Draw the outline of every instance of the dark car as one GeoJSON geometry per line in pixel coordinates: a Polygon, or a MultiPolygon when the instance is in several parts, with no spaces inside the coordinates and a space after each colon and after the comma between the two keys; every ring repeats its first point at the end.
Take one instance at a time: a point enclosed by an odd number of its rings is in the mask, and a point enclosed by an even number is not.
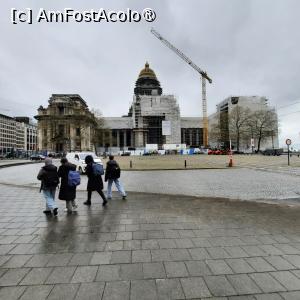
{"type": "Polygon", "coordinates": [[[41,155],[37,154],[39,155],[32,155],[30,156],[30,160],[36,160],[37,161],[46,159],[45,158],[45,156],[41,155]]]}

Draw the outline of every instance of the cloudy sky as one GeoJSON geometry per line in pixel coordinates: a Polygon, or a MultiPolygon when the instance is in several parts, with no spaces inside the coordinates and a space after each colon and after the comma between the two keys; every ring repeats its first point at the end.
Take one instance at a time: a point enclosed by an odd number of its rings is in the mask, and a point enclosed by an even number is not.
{"type": "Polygon", "coordinates": [[[211,76],[213,83],[207,87],[208,113],[213,113],[218,102],[231,95],[257,95],[266,96],[272,105],[277,107],[280,118],[281,144],[287,136],[296,143],[300,143],[300,87],[299,83],[300,73],[300,1],[296,0],[164,0],[151,1],[135,0],[128,1],[56,0],[31,1],[1,0],[0,8],[0,113],[11,115],[34,115],[39,105],[46,105],[51,93],[78,93],[85,99],[90,107],[100,109],[104,116],[120,116],[127,113],[132,97],[135,81],[146,60],[156,73],[165,94],[176,94],[183,116],[201,116],[201,86],[198,74],[165,46],[149,32],[152,26],[171,42],[180,49],[211,76]],[[11,24],[11,8],[21,9],[32,8],[34,18],[39,9],[62,11],[65,7],[80,11],[103,8],[110,10],[124,10],[128,8],[140,11],[148,7],[154,9],[158,18],[152,23],[142,21],[138,23],[76,23],[72,21],[68,23],[57,23],[11,24]]]}

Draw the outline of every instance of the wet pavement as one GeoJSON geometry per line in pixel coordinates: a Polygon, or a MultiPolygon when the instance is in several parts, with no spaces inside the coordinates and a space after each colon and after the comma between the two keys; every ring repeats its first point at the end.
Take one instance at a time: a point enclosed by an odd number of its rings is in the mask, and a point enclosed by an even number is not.
{"type": "Polygon", "coordinates": [[[58,217],[47,217],[43,215],[44,201],[36,188],[25,188],[0,185],[1,194],[0,223],[0,299],[192,299],[300,299],[300,208],[243,201],[230,201],[222,199],[188,197],[169,195],[138,193],[129,193],[128,199],[124,201],[117,195],[103,208],[98,195],[93,195],[91,208],[81,204],[86,198],[86,193],[82,191],[78,192],[78,211],[69,216],[63,212],[64,203],[59,200],[60,210],[58,217]]]}
{"type": "MultiPolygon", "coordinates": [[[[275,202],[288,200],[294,203],[300,204],[300,177],[292,173],[280,173],[269,170],[260,170],[245,168],[232,168],[220,170],[180,170],[158,171],[122,171],[121,180],[127,191],[167,194],[196,196],[203,197],[216,197],[245,200],[253,200],[258,201],[263,200],[271,201],[275,200],[275,202]]],[[[36,178],[38,172],[42,164],[34,164],[0,169],[0,183],[5,183],[22,186],[39,187],[40,183],[36,178]]],[[[87,181],[84,174],[79,190],[85,190],[87,181]]]]}

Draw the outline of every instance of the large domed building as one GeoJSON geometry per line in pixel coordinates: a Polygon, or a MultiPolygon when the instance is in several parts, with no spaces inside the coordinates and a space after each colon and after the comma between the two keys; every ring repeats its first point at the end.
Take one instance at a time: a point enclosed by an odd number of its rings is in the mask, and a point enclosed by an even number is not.
{"type": "Polygon", "coordinates": [[[202,117],[181,117],[178,103],[174,95],[164,95],[163,90],[155,73],[150,67],[149,63],[147,62],[140,72],[136,81],[134,91],[133,100],[127,115],[122,117],[110,117],[104,118],[105,124],[107,131],[102,140],[101,150],[116,150],[120,149],[126,150],[129,148],[143,148],[148,144],[157,144],[158,148],[162,148],[163,144],[184,144],[191,146],[199,147],[203,144],[202,125],[202,117]]]}

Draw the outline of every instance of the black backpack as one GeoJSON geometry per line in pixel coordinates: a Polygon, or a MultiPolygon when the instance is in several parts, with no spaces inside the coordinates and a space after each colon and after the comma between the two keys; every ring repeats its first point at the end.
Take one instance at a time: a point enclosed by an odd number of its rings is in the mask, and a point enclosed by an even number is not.
{"type": "Polygon", "coordinates": [[[45,175],[43,177],[43,183],[45,187],[50,188],[56,188],[58,186],[59,182],[59,178],[56,169],[50,170],[48,170],[44,168],[45,172],[45,175]]]}
{"type": "Polygon", "coordinates": [[[120,168],[117,164],[113,164],[110,168],[112,169],[110,171],[112,178],[120,178],[120,174],[121,172],[120,168]]]}

